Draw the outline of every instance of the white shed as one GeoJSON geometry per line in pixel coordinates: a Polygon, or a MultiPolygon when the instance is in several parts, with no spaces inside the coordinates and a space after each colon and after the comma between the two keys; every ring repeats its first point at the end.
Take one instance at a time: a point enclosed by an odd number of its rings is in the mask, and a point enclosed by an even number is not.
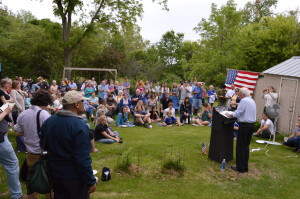
{"type": "Polygon", "coordinates": [[[295,56],[291,58],[262,72],[258,80],[257,85],[254,92],[254,99],[257,105],[257,120],[261,119],[261,114],[263,111],[265,101],[262,99],[263,89],[269,86],[273,86],[276,90],[279,95],[278,102],[281,108],[280,113],[278,120],[277,127],[277,131],[284,133],[291,133],[294,127],[296,119],[300,114],[300,88],[299,84],[300,78],[300,56],[295,56]]]}

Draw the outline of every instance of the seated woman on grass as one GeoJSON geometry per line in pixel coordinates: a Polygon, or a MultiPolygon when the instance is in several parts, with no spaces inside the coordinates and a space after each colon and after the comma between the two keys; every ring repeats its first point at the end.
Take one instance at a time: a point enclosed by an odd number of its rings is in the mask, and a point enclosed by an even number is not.
{"type": "Polygon", "coordinates": [[[89,99],[90,104],[95,108],[97,108],[99,105],[99,98],[95,96],[97,95],[94,93],[92,93],[91,97],[89,99]]]}
{"type": "Polygon", "coordinates": [[[190,98],[188,97],[186,97],[180,107],[180,122],[182,123],[186,123],[190,124],[190,118],[192,111],[192,107],[190,102],[190,98]],[[186,121],[187,119],[187,123],[186,121]]]}
{"type": "Polygon", "coordinates": [[[109,94],[107,99],[106,102],[106,107],[109,111],[107,114],[107,116],[113,117],[116,112],[117,108],[117,103],[113,97],[113,95],[111,94],[109,94]]]}
{"type": "MultiPolygon", "coordinates": [[[[113,122],[113,119],[110,117],[106,115],[109,111],[108,110],[105,106],[105,105],[102,104],[98,106],[96,113],[95,127],[97,125],[100,117],[101,116],[103,115],[106,116],[107,122],[109,124],[113,122]]],[[[104,103],[106,102],[104,99],[104,103]]]]}
{"type": "Polygon", "coordinates": [[[131,101],[128,97],[128,93],[125,92],[122,99],[120,101],[119,107],[121,108],[125,106],[126,106],[130,107],[131,105],[131,101]]]}
{"type": "Polygon", "coordinates": [[[129,123],[128,119],[130,111],[130,109],[129,108],[125,106],[126,107],[122,107],[120,111],[120,113],[118,113],[116,121],[116,123],[115,123],[117,127],[133,127],[133,125],[129,123]]]}
{"type": "Polygon", "coordinates": [[[118,91],[118,95],[116,97],[116,101],[119,106],[121,100],[123,97],[123,91],[118,91]]]}
{"type": "Polygon", "coordinates": [[[198,116],[195,120],[196,125],[203,126],[207,126],[211,125],[212,116],[212,112],[208,103],[204,103],[204,107],[203,105],[202,110],[199,114],[199,118],[198,116]]]}
{"type": "Polygon", "coordinates": [[[84,112],[88,114],[89,114],[89,115],[93,121],[95,117],[94,116],[95,107],[92,106],[88,100],[84,100],[84,103],[83,101],[85,111],[84,112]]]}
{"type": "Polygon", "coordinates": [[[120,137],[117,131],[112,131],[109,127],[107,123],[106,117],[103,115],[101,116],[100,117],[98,122],[100,123],[96,126],[94,133],[95,133],[95,137],[94,139],[98,142],[109,144],[117,142],[119,143],[123,143],[123,142],[120,137]]]}
{"type": "Polygon", "coordinates": [[[269,117],[266,113],[262,113],[262,117],[261,124],[260,128],[258,129],[256,133],[254,133],[254,136],[265,138],[270,138],[271,135],[274,135],[274,126],[273,122],[269,119],[269,117]]]}
{"type": "Polygon", "coordinates": [[[175,124],[176,125],[180,126],[180,124],[177,119],[173,116],[172,115],[172,111],[168,111],[166,114],[166,116],[164,120],[162,125],[164,126],[171,127],[175,124]]]}
{"type": "Polygon", "coordinates": [[[284,145],[294,148],[296,149],[292,152],[296,152],[299,153],[300,151],[300,116],[298,116],[294,131],[293,132],[289,137],[284,137],[284,145]]]}
{"type": "Polygon", "coordinates": [[[137,125],[142,125],[146,128],[153,128],[151,124],[150,113],[147,111],[143,111],[142,106],[138,105],[136,107],[136,111],[134,113],[134,123],[137,125]]]}
{"type": "Polygon", "coordinates": [[[150,117],[152,121],[153,122],[157,122],[162,120],[159,118],[158,107],[158,102],[156,98],[154,93],[153,92],[150,96],[150,98],[147,103],[147,108],[150,112],[150,117]]]}

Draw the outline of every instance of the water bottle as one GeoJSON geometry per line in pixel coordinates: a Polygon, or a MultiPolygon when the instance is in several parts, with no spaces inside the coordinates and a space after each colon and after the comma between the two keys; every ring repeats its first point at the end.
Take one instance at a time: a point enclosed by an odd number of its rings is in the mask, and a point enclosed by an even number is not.
{"type": "Polygon", "coordinates": [[[224,158],[221,164],[221,171],[225,171],[226,166],[226,162],[224,158]]]}
{"type": "Polygon", "coordinates": [[[188,118],[186,118],[186,122],[184,123],[188,124],[188,118]]]}

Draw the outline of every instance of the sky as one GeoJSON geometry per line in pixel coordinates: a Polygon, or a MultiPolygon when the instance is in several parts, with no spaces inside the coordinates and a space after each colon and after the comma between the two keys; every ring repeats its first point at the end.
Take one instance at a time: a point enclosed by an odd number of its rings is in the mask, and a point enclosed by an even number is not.
{"type": "MultiPolygon", "coordinates": [[[[176,32],[184,33],[185,37],[185,40],[196,40],[200,38],[193,29],[199,23],[202,18],[209,18],[212,3],[216,3],[219,7],[227,2],[227,0],[169,0],[168,3],[169,11],[162,10],[162,7],[155,3],[152,3],[152,0],[143,0],[144,6],[144,11],[143,18],[137,22],[141,28],[141,33],[144,39],[150,40],[151,44],[160,40],[162,35],[168,31],[173,30],[176,32]]],[[[52,0],[44,0],[41,2],[38,0],[0,0],[0,2],[2,1],[2,5],[7,6],[9,10],[16,12],[22,9],[32,12],[38,19],[49,18],[54,21],[60,22],[59,18],[55,17],[52,12],[52,0]]],[[[286,12],[290,10],[300,9],[300,0],[279,0],[277,7],[274,11],[279,12],[286,12]]],[[[235,0],[239,8],[243,8],[244,6],[249,0],[235,0]]]]}

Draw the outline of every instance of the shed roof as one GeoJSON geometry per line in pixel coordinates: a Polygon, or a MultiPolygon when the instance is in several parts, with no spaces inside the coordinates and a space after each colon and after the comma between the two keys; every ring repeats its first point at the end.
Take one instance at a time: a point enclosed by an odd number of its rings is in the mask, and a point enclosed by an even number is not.
{"type": "Polygon", "coordinates": [[[293,56],[293,57],[285,61],[270,68],[264,71],[263,72],[263,73],[268,74],[281,75],[295,77],[300,77],[300,56],[293,56]]]}

